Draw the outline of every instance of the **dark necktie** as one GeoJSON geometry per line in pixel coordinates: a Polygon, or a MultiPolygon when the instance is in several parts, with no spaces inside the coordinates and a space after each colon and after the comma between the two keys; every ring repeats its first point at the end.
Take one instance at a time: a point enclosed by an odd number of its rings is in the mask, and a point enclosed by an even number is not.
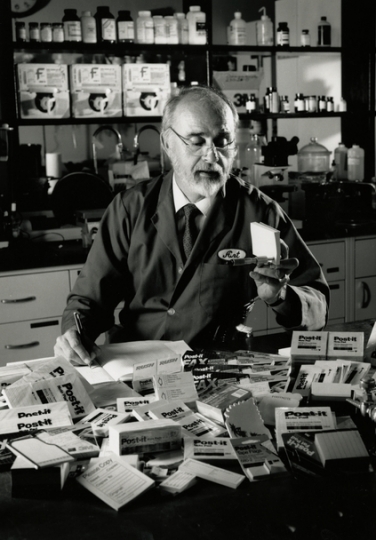
{"type": "Polygon", "coordinates": [[[183,207],[185,218],[185,227],[183,237],[183,248],[186,258],[188,258],[192,250],[194,244],[199,232],[196,226],[195,221],[196,216],[201,212],[194,204],[188,204],[183,207]]]}

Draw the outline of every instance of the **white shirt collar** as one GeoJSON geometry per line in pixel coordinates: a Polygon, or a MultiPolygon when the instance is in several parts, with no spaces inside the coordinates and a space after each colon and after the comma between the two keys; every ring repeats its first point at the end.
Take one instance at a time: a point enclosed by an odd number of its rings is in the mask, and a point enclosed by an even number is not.
{"type": "MultiPolygon", "coordinates": [[[[173,198],[174,202],[175,212],[176,213],[184,206],[190,202],[178,186],[175,178],[175,174],[173,174],[172,186],[173,192],[173,198]]],[[[212,205],[216,195],[215,195],[202,199],[195,204],[202,214],[206,217],[208,213],[210,208],[212,205]]]]}

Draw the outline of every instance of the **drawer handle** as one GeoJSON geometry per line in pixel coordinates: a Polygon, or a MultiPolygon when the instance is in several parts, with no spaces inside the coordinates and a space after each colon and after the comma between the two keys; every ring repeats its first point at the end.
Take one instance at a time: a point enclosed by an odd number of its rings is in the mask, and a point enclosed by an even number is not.
{"type": "Polygon", "coordinates": [[[361,282],[363,290],[363,295],[361,308],[366,308],[369,306],[371,299],[371,294],[369,286],[365,282],[361,282]]]}
{"type": "Polygon", "coordinates": [[[338,284],[329,284],[329,289],[332,290],[336,290],[340,289],[340,285],[338,284]]]}
{"type": "Polygon", "coordinates": [[[35,347],[40,345],[40,342],[38,341],[34,341],[32,342],[23,344],[15,345],[5,345],[5,349],[11,350],[18,349],[23,349],[35,347]]]}
{"type": "Polygon", "coordinates": [[[30,326],[31,329],[38,328],[48,327],[51,326],[55,326],[59,325],[59,321],[57,320],[53,320],[51,321],[44,321],[36,323],[31,323],[30,326]]]}
{"type": "Polygon", "coordinates": [[[35,296],[32,296],[23,298],[15,299],[3,299],[2,298],[1,303],[6,304],[20,303],[29,302],[36,300],[36,298],[35,296]]]}
{"type": "Polygon", "coordinates": [[[332,273],[339,272],[339,267],[330,267],[332,268],[327,268],[327,273],[332,273]]]}

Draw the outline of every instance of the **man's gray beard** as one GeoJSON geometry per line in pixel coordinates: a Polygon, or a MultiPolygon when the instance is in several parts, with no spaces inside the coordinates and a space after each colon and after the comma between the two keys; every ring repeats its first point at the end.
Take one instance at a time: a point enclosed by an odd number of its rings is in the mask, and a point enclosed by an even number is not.
{"type": "MultiPolygon", "coordinates": [[[[226,183],[229,175],[229,173],[220,172],[216,169],[208,169],[206,170],[219,173],[219,176],[210,180],[206,179],[202,179],[199,175],[199,172],[195,171],[187,178],[184,174],[184,179],[193,190],[204,198],[215,195],[226,183]]],[[[183,174],[181,172],[179,167],[176,163],[172,163],[174,171],[178,178],[182,178],[183,174]]],[[[197,167],[197,171],[203,171],[206,169],[203,167],[197,167]]]]}

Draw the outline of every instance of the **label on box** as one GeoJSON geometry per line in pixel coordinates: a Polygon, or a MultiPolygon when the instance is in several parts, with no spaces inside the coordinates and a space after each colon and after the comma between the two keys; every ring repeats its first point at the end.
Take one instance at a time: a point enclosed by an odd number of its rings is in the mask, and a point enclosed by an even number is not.
{"type": "Polygon", "coordinates": [[[363,360],[364,348],[364,332],[329,332],[328,345],[328,350],[327,354],[328,358],[347,358],[363,360]]]}
{"type": "Polygon", "coordinates": [[[164,107],[170,95],[170,73],[168,64],[123,64],[123,87],[124,97],[123,104],[125,116],[149,116],[162,115],[164,107]]]}
{"type": "Polygon", "coordinates": [[[66,118],[70,116],[70,96],[68,86],[68,74],[67,65],[63,64],[28,64],[17,64],[19,108],[21,118],[66,118]]]}
{"type": "Polygon", "coordinates": [[[256,98],[258,97],[261,78],[259,71],[244,72],[242,71],[213,71],[213,84],[221,89],[226,96],[231,100],[239,113],[246,112],[246,104],[249,98],[250,93],[254,93],[256,98]]]}
{"type": "Polygon", "coordinates": [[[75,64],[70,67],[71,75],[72,112],[74,117],[114,117],[122,116],[122,105],[121,66],[114,64],[109,65],[105,64],[75,64]]]}
{"type": "Polygon", "coordinates": [[[318,359],[325,358],[327,349],[328,337],[328,332],[298,331],[294,331],[293,333],[291,345],[291,356],[293,361],[300,357],[318,359]]]}

